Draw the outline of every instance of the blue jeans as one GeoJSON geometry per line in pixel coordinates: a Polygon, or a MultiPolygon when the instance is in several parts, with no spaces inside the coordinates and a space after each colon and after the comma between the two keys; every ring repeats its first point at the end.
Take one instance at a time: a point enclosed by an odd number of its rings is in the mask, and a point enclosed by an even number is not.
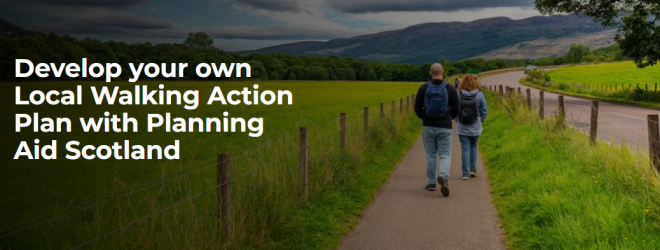
{"type": "Polygon", "coordinates": [[[477,144],[479,136],[471,136],[459,135],[459,140],[461,144],[462,154],[462,168],[463,176],[468,176],[470,171],[476,173],[477,151],[477,144]]]}
{"type": "Polygon", "coordinates": [[[422,137],[425,149],[427,160],[427,170],[428,184],[435,184],[438,175],[436,175],[437,171],[436,156],[438,153],[440,157],[440,175],[445,177],[448,182],[451,162],[451,149],[453,137],[452,136],[452,129],[423,126],[422,137]]]}

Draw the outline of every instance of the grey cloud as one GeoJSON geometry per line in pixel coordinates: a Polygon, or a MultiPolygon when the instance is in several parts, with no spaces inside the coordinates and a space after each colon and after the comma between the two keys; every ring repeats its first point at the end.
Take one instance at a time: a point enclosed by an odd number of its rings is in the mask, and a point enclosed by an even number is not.
{"type": "Polygon", "coordinates": [[[326,3],[331,7],[339,11],[343,12],[356,14],[361,13],[374,13],[390,11],[454,11],[468,9],[480,9],[492,7],[527,7],[533,5],[533,1],[529,0],[411,0],[407,1],[393,0],[326,0],[326,3]]]}
{"type": "Polygon", "coordinates": [[[103,17],[97,18],[92,18],[82,19],[77,22],[77,25],[96,27],[100,28],[105,27],[125,28],[132,29],[168,29],[173,28],[173,25],[169,22],[163,20],[148,18],[126,15],[111,15],[103,17]]]}
{"type": "Polygon", "coordinates": [[[147,2],[147,0],[34,0],[34,1],[47,4],[67,6],[76,7],[92,7],[103,8],[124,9],[128,8],[132,6],[139,5],[147,2]]]}
{"type": "Polygon", "coordinates": [[[169,22],[157,19],[146,18],[127,15],[110,15],[105,17],[95,18],[89,18],[79,19],[75,21],[61,24],[49,25],[28,25],[28,27],[39,31],[60,33],[61,34],[76,34],[99,35],[114,37],[133,37],[156,38],[185,38],[185,32],[176,31],[174,26],[169,22]]]}
{"type": "Polygon", "coordinates": [[[300,12],[301,8],[298,0],[238,0],[238,2],[248,5],[255,8],[268,10],[273,11],[278,11],[283,12],[287,11],[292,12],[300,12]]]}
{"type": "Polygon", "coordinates": [[[350,37],[360,35],[364,33],[363,31],[348,29],[325,29],[311,28],[299,26],[271,25],[267,26],[252,27],[248,26],[231,26],[218,28],[205,31],[214,38],[227,39],[238,39],[261,40],[301,40],[305,39],[312,40],[324,40],[345,37],[350,37]]]}

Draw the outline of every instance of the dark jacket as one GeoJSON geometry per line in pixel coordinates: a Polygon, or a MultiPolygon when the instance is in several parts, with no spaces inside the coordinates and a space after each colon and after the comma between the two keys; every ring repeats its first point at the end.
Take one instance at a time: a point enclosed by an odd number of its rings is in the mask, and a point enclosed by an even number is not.
{"type": "MultiPolygon", "coordinates": [[[[452,121],[458,114],[459,102],[459,98],[456,90],[453,85],[447,83],[447,90],[449,97],[448,108],[447,112],[445,116],[441,118],[434,118],[426,117],[425,105],[424,104],[427,87],[426,82],[420,86],[420,87],[415,97],[415,102],[414,109],[416,114],[419,118],[423,120],[423,126],[435,127],[452,129],[452,121]]],[[[443,81],[434,79],[432,83],[438,86],[443,81]]]]}

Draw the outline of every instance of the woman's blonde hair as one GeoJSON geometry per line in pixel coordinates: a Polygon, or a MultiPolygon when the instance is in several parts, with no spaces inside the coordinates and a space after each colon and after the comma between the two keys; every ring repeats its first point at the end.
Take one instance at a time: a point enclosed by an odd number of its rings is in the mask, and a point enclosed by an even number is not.
{"type": "Polygon", "coordinates": [[[459,85],[459,90],[463,90],[470,91],[478,89],[482,88],[481,87],[478,79],[475,75],[469,74],[468,74],[464,76],[459,85]]]}

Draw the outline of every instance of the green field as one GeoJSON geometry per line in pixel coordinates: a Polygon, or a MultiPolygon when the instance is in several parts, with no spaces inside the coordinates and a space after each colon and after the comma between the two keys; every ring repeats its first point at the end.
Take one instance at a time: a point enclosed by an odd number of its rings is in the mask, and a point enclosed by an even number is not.
{"type": "Polygon", "coordinates": [[[484,124],[485,132],[480,140],[480,148],[487,166],[494,202],[506,236],[509,249],[660,249],[660,183],[658,173],[649,166],[648,151],[600,142],[594,147],[589,145],[588,136],[572,129],[562,130],[552,118],[542,121],[537,118],[536,112],[528,111],[522,98],[502,103],[496,95],[488,93],[490,122],[484,124]]]}
{"type": "MultiPolygon", "coordinates": [[[[45,82],[2,85],[3,103],[7,108],[2,110],[2,128],[8,135],[2,145],[4,163],[0,177],[0,235],[42,222],[46,223],[0,239],[0,244],[13,248],[70,248],[158,211],[163,212],[88,245],[92,249],[100,248],[125,249],[189,247],[223,248],[289,248],[322,243],[312,248],[332,248],[356,221],[362,209],[370,200],[417,135],[417,117],[399,114],[399,100],[416,92],[420,83],[328,82],[301,81],[297,82],[191,82],[148,81],[138,83],[156,90],[163,83],[166,90],[199,90],[200,106],[194,110],[187,110],[181,105],[147,106],[95,105],[89,86],[105,86],[103,82],[45,82]],[[171,113],[173,117],[222,117],[226,110],[230,117],[263,117],[263,135],[254,139],[245,132],[227,133],[203,132],[164,133],[164,127],[147,133],[146,115],[171,113]],[[81,145],[107,145],[129,139],[131,144],[149,144],[168,145],[180,139],[181,160],[66,160],[64,144],[71,140],[80,141],[81,145]],[[220,242],[216,219],[216,157],[218,153],[232,153],[232,185],[234,228],[230,245],[220,242]],[[225,94],[231,90],[251,89],[254,83],[259,84],[259,90],[290,90],[293,95],[293,105],[205,105],[213,87],[220,86],[225,94]],[[83,85],[83,106],[14,105],[14,86],[21,86],[24,100],[32,90],[75,90],[75,85],[83,85]],[[78,117],[102,117],[105,111],[115,114],[127,113],[138,120],[139,132],[116,133],[112,132],[86,133],[80,129],[78,117]],[[19,133],[14,132],[14,114],[39,112],[40,117],[69,117],[72,121],[72,133],[34,133],[30,127],[19,133]],[[58,140],[58,160],[12,160],[20,142],[26,140],[31,147],[36,138],[44,145],[52,140],[58,140]],[[309,177],[309,201],[303,202],[298,174],[298,128],[302,126],[308,127],[310,164],[309,177]],[[312,223],[316,221],[326,226],[307,228],[319,234],[296,239],[278,234],[301,229],[288,223],[312,223]],[[347,113],[347,150],[339,152],[339,115],[342,111],[347,113]],[[364,106],[370,108],[371,130],[366,135],[362,128],[364,106]],[[379,103],[385,103],[386,120],[379,123],[379,103]],[[396,99],[396,118],[390,115],[390,104],[396,99]],[[338,201],[333,205],[323,204],[332,199],[338,201]],[[20,226],[14,224],[36,219],[20,226]],[[338,220],[326,223],[321,220],[338,220]]],[[[134,84],[118,82],[110,85],[132,90],[134,84]]]]}
{"type": "Polygon", "coordinates": [[[551,71],[548,74],[553,82],[562,83],[579,83],[593,85],[605,84],[606,85],[619,85],[623,84],[627,87],[631,84],[634,86],[639,83],[641,87],[645,84],[652,85],[656,83],[660,83],[660,66],[647,67],[643,69],[637,68],[634,63],[630,61],[622,62],[590,65],[584,65],[572,67],[568,67],[551,71]]]}
{"type": "Polygon", "coordinates": [[[658,66],[641,69],[636,68],[633,62],[620,62],[616,63],[611,63],[591,65],[585,65],[563,68],[547,72],[537,71],[529,73],[526,78],[520,80],[521,84],[551,92],[588,98],[602,101],[628,104],[652,108],[660,108],[660,94],[656,90],[656,83],[660,82],[660,71],[658,66]]]}

